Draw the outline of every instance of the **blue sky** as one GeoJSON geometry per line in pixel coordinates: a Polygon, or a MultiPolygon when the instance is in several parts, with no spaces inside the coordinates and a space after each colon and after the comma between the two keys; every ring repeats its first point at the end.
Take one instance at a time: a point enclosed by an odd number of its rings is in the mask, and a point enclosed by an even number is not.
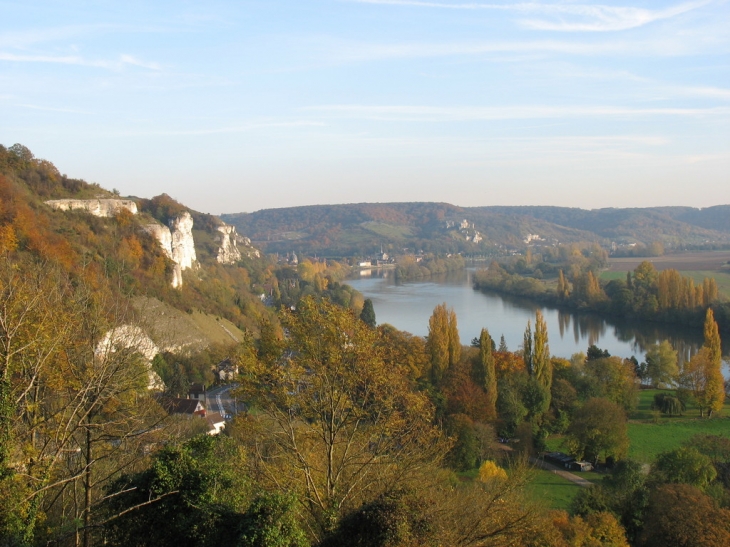
{"type": "Polygon", "coordinates": [[[198,211],[225,213],[320,203],[440,201],[461,205],[558,205],[587,208],[674,205],[707,206],[730,203],[730,4],[722,0],[605,3],[584,1],[507,2],[388,0],[273,0],[228,2],[48,1],[0,2],[0,144],[24,143],[38,156],[52,160],[63,173],[119,189],[122,194],[149,197],[165,192],[198,211]]]}

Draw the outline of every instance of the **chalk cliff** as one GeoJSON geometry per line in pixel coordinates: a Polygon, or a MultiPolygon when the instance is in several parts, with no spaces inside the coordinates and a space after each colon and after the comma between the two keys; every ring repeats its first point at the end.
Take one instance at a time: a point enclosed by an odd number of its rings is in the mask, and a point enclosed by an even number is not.
{"type": "Polygon", "coordinates": [[[171,249],[172,259],[176,264],[180,265],[181,270],[192,269],[196,262],[196,253],[192,231],[193,223],[193,219],[189,212],[186,211],[176,218],[170,221],[170,228],[172,239],[171,249]]]}
{"type": "Polygon", "coordinates": [[[186,211],[169,222],[170,227],[157,224],[148,224],[144,228],[156,238],[164,252],[175,264],[172,282],[173,288],[179,288],[183,285],[182,271],[194,268],[197,262],[195,247],[192,231],[193,223],[192,216],[186,211]]]}
{"type": "Polygon", "coordinates": [[[220,244],[217,256],[217,262],[223,264],[233,264],[237,262],[241,259],[241,254],[237,247],[236,234],[235,227],[224,224],[216,228],[219,233],[217,239],[219,240],[220,244]]]}
{"type": "Polygon", "coordinates": [[[47,200],[45,203],[55,209],[64,211],[77,210],[85,211],[97,217],[111,217],[123,210],[127,210],[133,214],[137,214],[138,210],[135,202],[131,200],[115,199],[92,199],[88,200],[70,199],[47,200]]]}

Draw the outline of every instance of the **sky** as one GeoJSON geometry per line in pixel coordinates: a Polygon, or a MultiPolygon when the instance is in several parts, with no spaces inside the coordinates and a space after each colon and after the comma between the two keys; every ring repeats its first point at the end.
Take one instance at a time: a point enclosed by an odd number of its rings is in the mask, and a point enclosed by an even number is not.
{"type": "Polygon", "coordinates": [[[585,0],[524,1],[416,0],[60,1],[0,1],[0,144],[22,143],[62,172],[132,196],[149,197],[165,192],[195,210],[216,214],[325,203],[435,201],[464,206],[507,205],[554,205],[587,208],[680,205],[702,207],[730,203],[730,5],[729,0],[592,2],[585,0]]]}

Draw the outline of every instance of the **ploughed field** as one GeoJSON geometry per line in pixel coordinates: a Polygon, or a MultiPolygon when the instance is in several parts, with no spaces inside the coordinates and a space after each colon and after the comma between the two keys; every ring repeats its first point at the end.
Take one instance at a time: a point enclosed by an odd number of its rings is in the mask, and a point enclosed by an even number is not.
{"type": "Polygon", "coordinates": [[[646,261],[652,262],[657,270],[674,269],[680,271],[714,271],[723,269],[730,271],[730,251],[704,251],[678,254],[672,254],[655,257],[627,257],[611,258],[608,267],[608,271],[619,272],[633,271],[641,262],[646,261]]]}

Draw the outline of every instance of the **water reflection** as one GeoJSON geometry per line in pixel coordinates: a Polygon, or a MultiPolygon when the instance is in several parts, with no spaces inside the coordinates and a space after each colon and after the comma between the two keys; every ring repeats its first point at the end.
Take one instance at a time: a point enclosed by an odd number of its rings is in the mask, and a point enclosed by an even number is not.
{"type": "Polygon", "coordinates": [[[373,301],[378,323],[390,323],[399,328],[424,337],[427,333],[428,319],[436,305],[445,302],[456,311],[462,344],[479,335],[481,328],[486,327],[497,341],[503,334],[510,350],[516,350],[522,342],[524,331],[528,320],[534,321],[535,311],[540,308],[548,325],[551,352],[555,355],[568,358],[575,352],[585,352],[591,344],[607,350],[613,355],[643,359],[648,346],[666,339],[677,349],[680,362],[684,362],[697,352],[703,343],[701,327],[695,329],[642,321],[629,321],[602,317],[596,314],[572,312],[546,307],[525,299],[478,292],[472,289],[473,268],[420,280],[402,283],[395,280],[392,271],[376,271],[370,276],[347,281],[351,285],[373,301]]]}

